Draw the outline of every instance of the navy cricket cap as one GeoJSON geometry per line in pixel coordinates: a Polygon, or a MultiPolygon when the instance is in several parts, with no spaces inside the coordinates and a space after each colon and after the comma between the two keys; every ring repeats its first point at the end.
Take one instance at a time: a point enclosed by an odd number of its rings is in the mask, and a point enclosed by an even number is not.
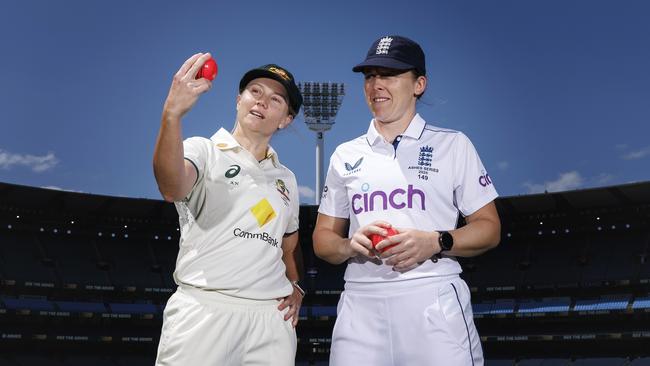
{"type": "Polygon", "coordinates": [[[269,78],[280,82],[285,88],[289,100],[290,110],[294,116],[298,114],[303,101],[302,95],[295,82],[293,75],[287,70],[282,67],[275,64],[267,64],[251,70],[246,73],[240,81],[239,88],[239,92],[242,92],[251,80],[258,78],[269,78]]]}
{"type": "Polygon", "coordinates": [[[400,70],[407,70],[414,69],[423,75],[426,75],[425,56],[423,51],[419,44],[405,37],[393,35],[394,36],[385,36],[376,40],[369,49],[365,60],[353,68],[353,72],[361,72],[368,67],[381,67],[400,70]]]}

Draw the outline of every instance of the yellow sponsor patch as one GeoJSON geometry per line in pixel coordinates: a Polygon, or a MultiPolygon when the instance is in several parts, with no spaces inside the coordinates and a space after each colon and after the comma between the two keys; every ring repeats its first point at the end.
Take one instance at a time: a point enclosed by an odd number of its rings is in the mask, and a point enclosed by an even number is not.
{"type": "Polygon", "coordinates": [[[250,210],[253,215],[256,219],[260,228],[275,218],[276,214],[273,208],[266,198],[264,198],[251,208],[250,210]]]}

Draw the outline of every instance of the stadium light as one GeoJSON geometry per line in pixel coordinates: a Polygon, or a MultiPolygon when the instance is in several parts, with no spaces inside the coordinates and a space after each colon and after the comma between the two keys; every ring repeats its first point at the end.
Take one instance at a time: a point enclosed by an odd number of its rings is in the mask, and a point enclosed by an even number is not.
{"type": "Polygon", "coordinates": [[[298,85],[303,97],[303,114],[307,125],[309,129],[316,132],[316,192],[315,203],[319,205],[323,187],[324,181],[323,158],[324,132],[331,129],[345,94],[345,85],[341,83],[317,82],[300,82],[298,85]]]}

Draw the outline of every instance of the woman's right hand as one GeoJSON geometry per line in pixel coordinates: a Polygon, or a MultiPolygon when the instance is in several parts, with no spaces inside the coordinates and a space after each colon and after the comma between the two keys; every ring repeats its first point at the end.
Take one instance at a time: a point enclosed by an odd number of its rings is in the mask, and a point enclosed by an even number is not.
{"type": "Polygon", "coordinates": [[[353,257],[359,254],[369,258],[378,258],[378,253],[373,247],[371,239],[369,237],[373,234],[378,234],[384,236],[387,234],[386,229],[392,227],[390,223],[378,220],[360,228],[354,233],[350,239],[349,245],[350,257],[353,257]]]}
{"type": "Polygon", "coordinates": [[[195,79],[199,70],[207,60],[211,58],[210,53],[197,53],[185,61],[185,62],[174,76],[163,110],[163,115],[168,118],[181,119],[194,105],[200,96],[211,88],[212,82],[205,78],[195,79]]]}

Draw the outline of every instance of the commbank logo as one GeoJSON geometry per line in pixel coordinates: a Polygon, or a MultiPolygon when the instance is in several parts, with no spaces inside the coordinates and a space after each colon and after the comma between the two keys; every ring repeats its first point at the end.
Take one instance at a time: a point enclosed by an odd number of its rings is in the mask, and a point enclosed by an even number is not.
{"type": "MultiPolygon", "coordinates": [[[[425,202],[425,195],[423,191],[416,188],[412,185],[408,185],[407,189],[397,188],[390,192],[378,191],[359,193],[353,194],[351,203],[353,212],[357,214],[364,212],[379,210],[388,210],[389,207],[394,209],[413,208],[415,202],[415,198],[419,197],[420,210],[426,211],[425,202]]],[[[363,188],[369,188],[366,184],[363,188]]]]}
{"type": "Polygon", "coordinates": [[[265,242],[274,247],[278,247],[279,243],[277,239],[273,238],[272,236],[265,232],[259,233],[253,233],[245,231],[239,228],[235,228],[233,231],[233,236],[248,239],[256,239],[265,242]]]}
{"type": "Polygon", "coordinates": [[[265,225],[276,217],[276,214],[272,206],[266,198],[260,200],[257,204],[250,208],[251,212],[256,219],[259,227],[261,227],[265,225]]]}

